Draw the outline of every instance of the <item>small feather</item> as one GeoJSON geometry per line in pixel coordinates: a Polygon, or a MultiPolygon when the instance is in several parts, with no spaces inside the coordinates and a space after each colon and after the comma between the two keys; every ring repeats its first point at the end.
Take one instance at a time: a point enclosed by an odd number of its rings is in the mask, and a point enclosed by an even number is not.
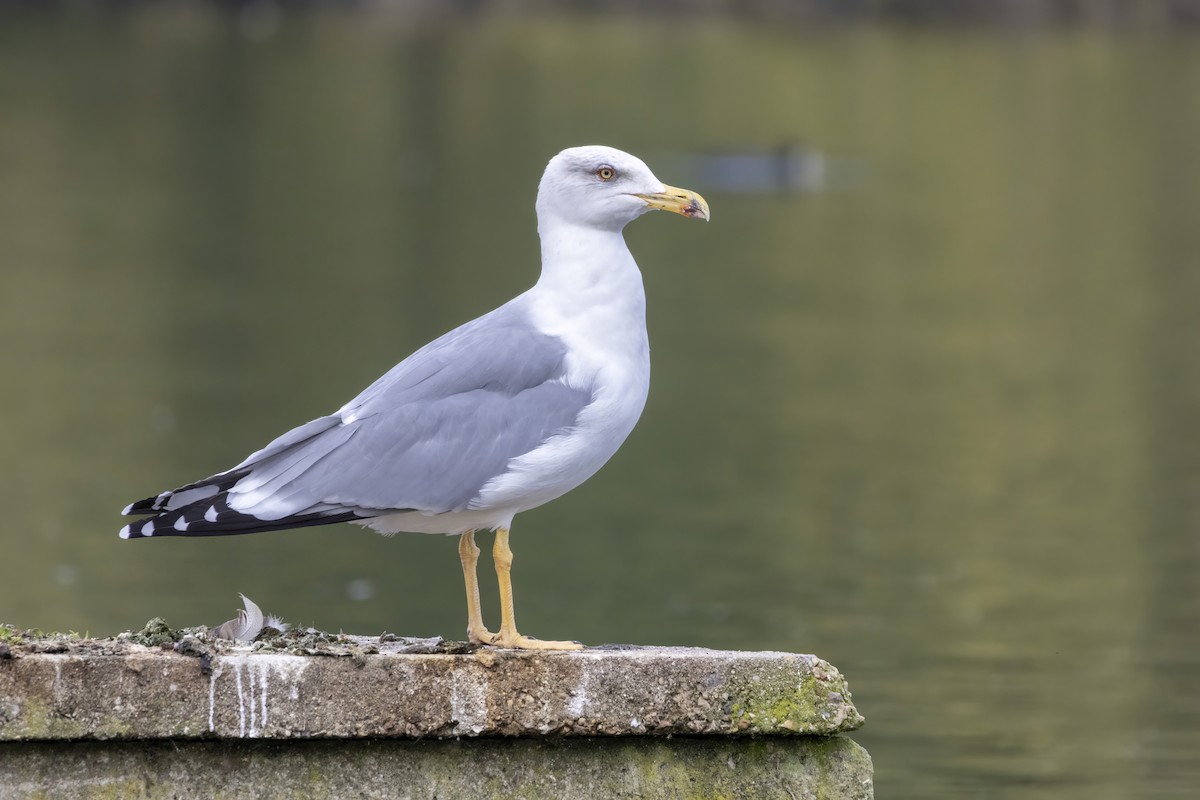
{"type": "Polygon", "coordinates": [[[244,610],[239,610],[236,617],[213,629],[213,635],[218,638],[234,640],[245,643],[252,643],[264,627],[264,616],[259,606],[243,594],[241,596],[244,606],[244,610]]]}

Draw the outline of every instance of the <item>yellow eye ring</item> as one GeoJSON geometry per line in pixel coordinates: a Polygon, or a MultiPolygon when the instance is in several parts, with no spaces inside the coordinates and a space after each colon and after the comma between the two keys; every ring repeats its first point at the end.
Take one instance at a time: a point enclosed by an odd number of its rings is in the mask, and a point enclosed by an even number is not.
{"type": "Polygon", "coordinates": [[[605,165],[597,169],[595,175],[603,181],[610,181],[616,177],[616,170],[610,166],[605,165]]]}

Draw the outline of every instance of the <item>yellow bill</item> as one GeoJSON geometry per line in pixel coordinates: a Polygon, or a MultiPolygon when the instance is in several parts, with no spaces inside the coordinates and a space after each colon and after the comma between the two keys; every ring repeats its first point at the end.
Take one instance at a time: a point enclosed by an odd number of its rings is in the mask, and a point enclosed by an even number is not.
{"type": "Polygon", "coordinates": [[[699,194],[689,190],[665,185],[664,191],[657,193],[635,194],[651,208],[673,212],[689,218],[710,219],[709,205],[699,194]]]}

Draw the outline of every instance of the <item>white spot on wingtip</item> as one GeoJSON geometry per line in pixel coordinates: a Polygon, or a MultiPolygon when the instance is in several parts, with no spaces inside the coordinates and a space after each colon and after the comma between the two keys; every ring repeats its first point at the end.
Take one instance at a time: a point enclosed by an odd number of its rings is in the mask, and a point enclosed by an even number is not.
{"type": "Polygon", "coordinates": [[[133,502],[124,507],[121,513],[123,515],[129,515],[133,506],[133,502]]]}
{"type": "Polygon", "coordinates": [[[216,523],[218,515],[215,505],[209,507],[206,511],[204,517],[207,522],[216,523]]]}
{"type": "Polygon", "coordinates": [[[149,520],[151,521],[146,522],[141,529],[141,535],[148,537],[152,537],[154,535],[155,527],[154,520],[149,520]]]}
{"type": "Polygon", "coordinates": [[[119,533],[119,537],[123,539],[129,539],[131,536],[131,532],[130,525],[127,524],[120,529],[119,533]]]}
{"type": "Polygon", "coordinates": [[[177,530],[182,532],[187,530],[188,523],[183,516],[180,516],[175,522],[173,527],[177,530]]]}

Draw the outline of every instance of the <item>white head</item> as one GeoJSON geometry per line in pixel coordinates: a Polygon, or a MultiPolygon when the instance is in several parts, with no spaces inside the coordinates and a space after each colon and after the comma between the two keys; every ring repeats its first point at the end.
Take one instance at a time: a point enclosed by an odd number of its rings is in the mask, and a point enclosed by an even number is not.
{"type": "Polygon", "coordinates": [[[689,217],[709,219],[708,204],[696,193],[662,184],[639,158],[614,148],[595,145],[565,149],[549,161],[540,183],[536,206],[540,226],[553,219],[603,230],[619,231],[629,222],[647,211],[655,209],[668,210],[689,217]]]}

